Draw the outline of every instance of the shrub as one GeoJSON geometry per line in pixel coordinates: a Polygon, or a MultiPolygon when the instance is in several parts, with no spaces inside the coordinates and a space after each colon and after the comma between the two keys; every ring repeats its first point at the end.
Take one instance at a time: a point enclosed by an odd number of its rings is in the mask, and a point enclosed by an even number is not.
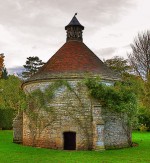
{"type": "Polygon", "coordinates": [[[141,124],[139,128],[141,132],[142,131],[147,131],[148,129],[148,128],[145,124],[141,124]]]}
{"type": "Polygon", "coordinates": [[[5,130],[12,129],[13,117],[14,119],[15,111],[12,109],[0,109],[0,128],[4,129],[5,130]]]}

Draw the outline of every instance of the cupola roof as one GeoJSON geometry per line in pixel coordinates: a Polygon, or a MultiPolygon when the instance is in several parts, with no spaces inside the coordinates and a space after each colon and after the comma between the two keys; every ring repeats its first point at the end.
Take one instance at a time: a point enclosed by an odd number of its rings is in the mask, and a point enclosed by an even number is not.
{"type": "Polygon", "coordinates": [[[75,14],[70,22],[66,27],[65,25],[65,30],[67,30],[67,27],[72,26],[79,26],[83,29],[81,30],[84,30],[84,26],[82,26],[76,17],[77,13],[75,13],[75,14]]]}

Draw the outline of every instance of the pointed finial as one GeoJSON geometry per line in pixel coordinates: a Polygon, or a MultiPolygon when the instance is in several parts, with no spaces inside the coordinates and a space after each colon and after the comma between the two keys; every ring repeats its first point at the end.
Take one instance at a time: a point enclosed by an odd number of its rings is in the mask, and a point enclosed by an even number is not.
{"type": "Polygon", "coordinates": [[[74,16],[78,15],[77,14],[76,12],[74,16]]]}

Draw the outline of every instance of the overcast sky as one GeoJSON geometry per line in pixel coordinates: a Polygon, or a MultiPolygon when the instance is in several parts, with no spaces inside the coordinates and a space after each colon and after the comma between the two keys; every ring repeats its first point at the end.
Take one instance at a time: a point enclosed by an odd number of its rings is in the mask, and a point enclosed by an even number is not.
{"type": "Polygon", "coordinates": [[[71,20],[75,12],[78,12],[77,18],[79,21],[85,28],[83,32],[83,41],[101,60],[111,58],[114,56],[122,56],[126,58],[127,54],[130,50],[130,43],[132,43],[135,36],[141,31],[150,29],[150,0],[0,0],[0,53],[4,53],[5,57],[5,64],[6,68],[21,66],[25,63],[27,57],[32,56],[37,56],[45,62],[66,42],[66,32],[64,28],[71,20]]]}

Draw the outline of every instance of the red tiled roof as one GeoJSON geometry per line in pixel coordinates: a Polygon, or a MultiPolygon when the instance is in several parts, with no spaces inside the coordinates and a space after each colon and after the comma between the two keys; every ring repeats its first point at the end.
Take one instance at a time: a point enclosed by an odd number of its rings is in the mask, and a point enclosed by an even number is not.
{"type": "Polygon", "coordinates": [[[96,72],[101,70],[102,66],[102,63],[96,55],[83,43],[76,41],[68,41],[70,42],[66,42],[50,59],[43,67],[41,70],[42,71],[57,73],[58,72],[87,72],[92,71],[96,72]]]}
{"type": "Polygon", "coordinates": [[[34,75],[28,80],[35,80],[47,78],[50,74],[77,73],[92,73],[99,74],[103,76],[106,76],[110,78],[115,78],[114,73],[97,57],[84,43],[76,41],[68,41],[51,57],[48,61],[39,71],[39,72],[34,75]],[[46,74],[45,76],[43,75],[46,74]]]}

